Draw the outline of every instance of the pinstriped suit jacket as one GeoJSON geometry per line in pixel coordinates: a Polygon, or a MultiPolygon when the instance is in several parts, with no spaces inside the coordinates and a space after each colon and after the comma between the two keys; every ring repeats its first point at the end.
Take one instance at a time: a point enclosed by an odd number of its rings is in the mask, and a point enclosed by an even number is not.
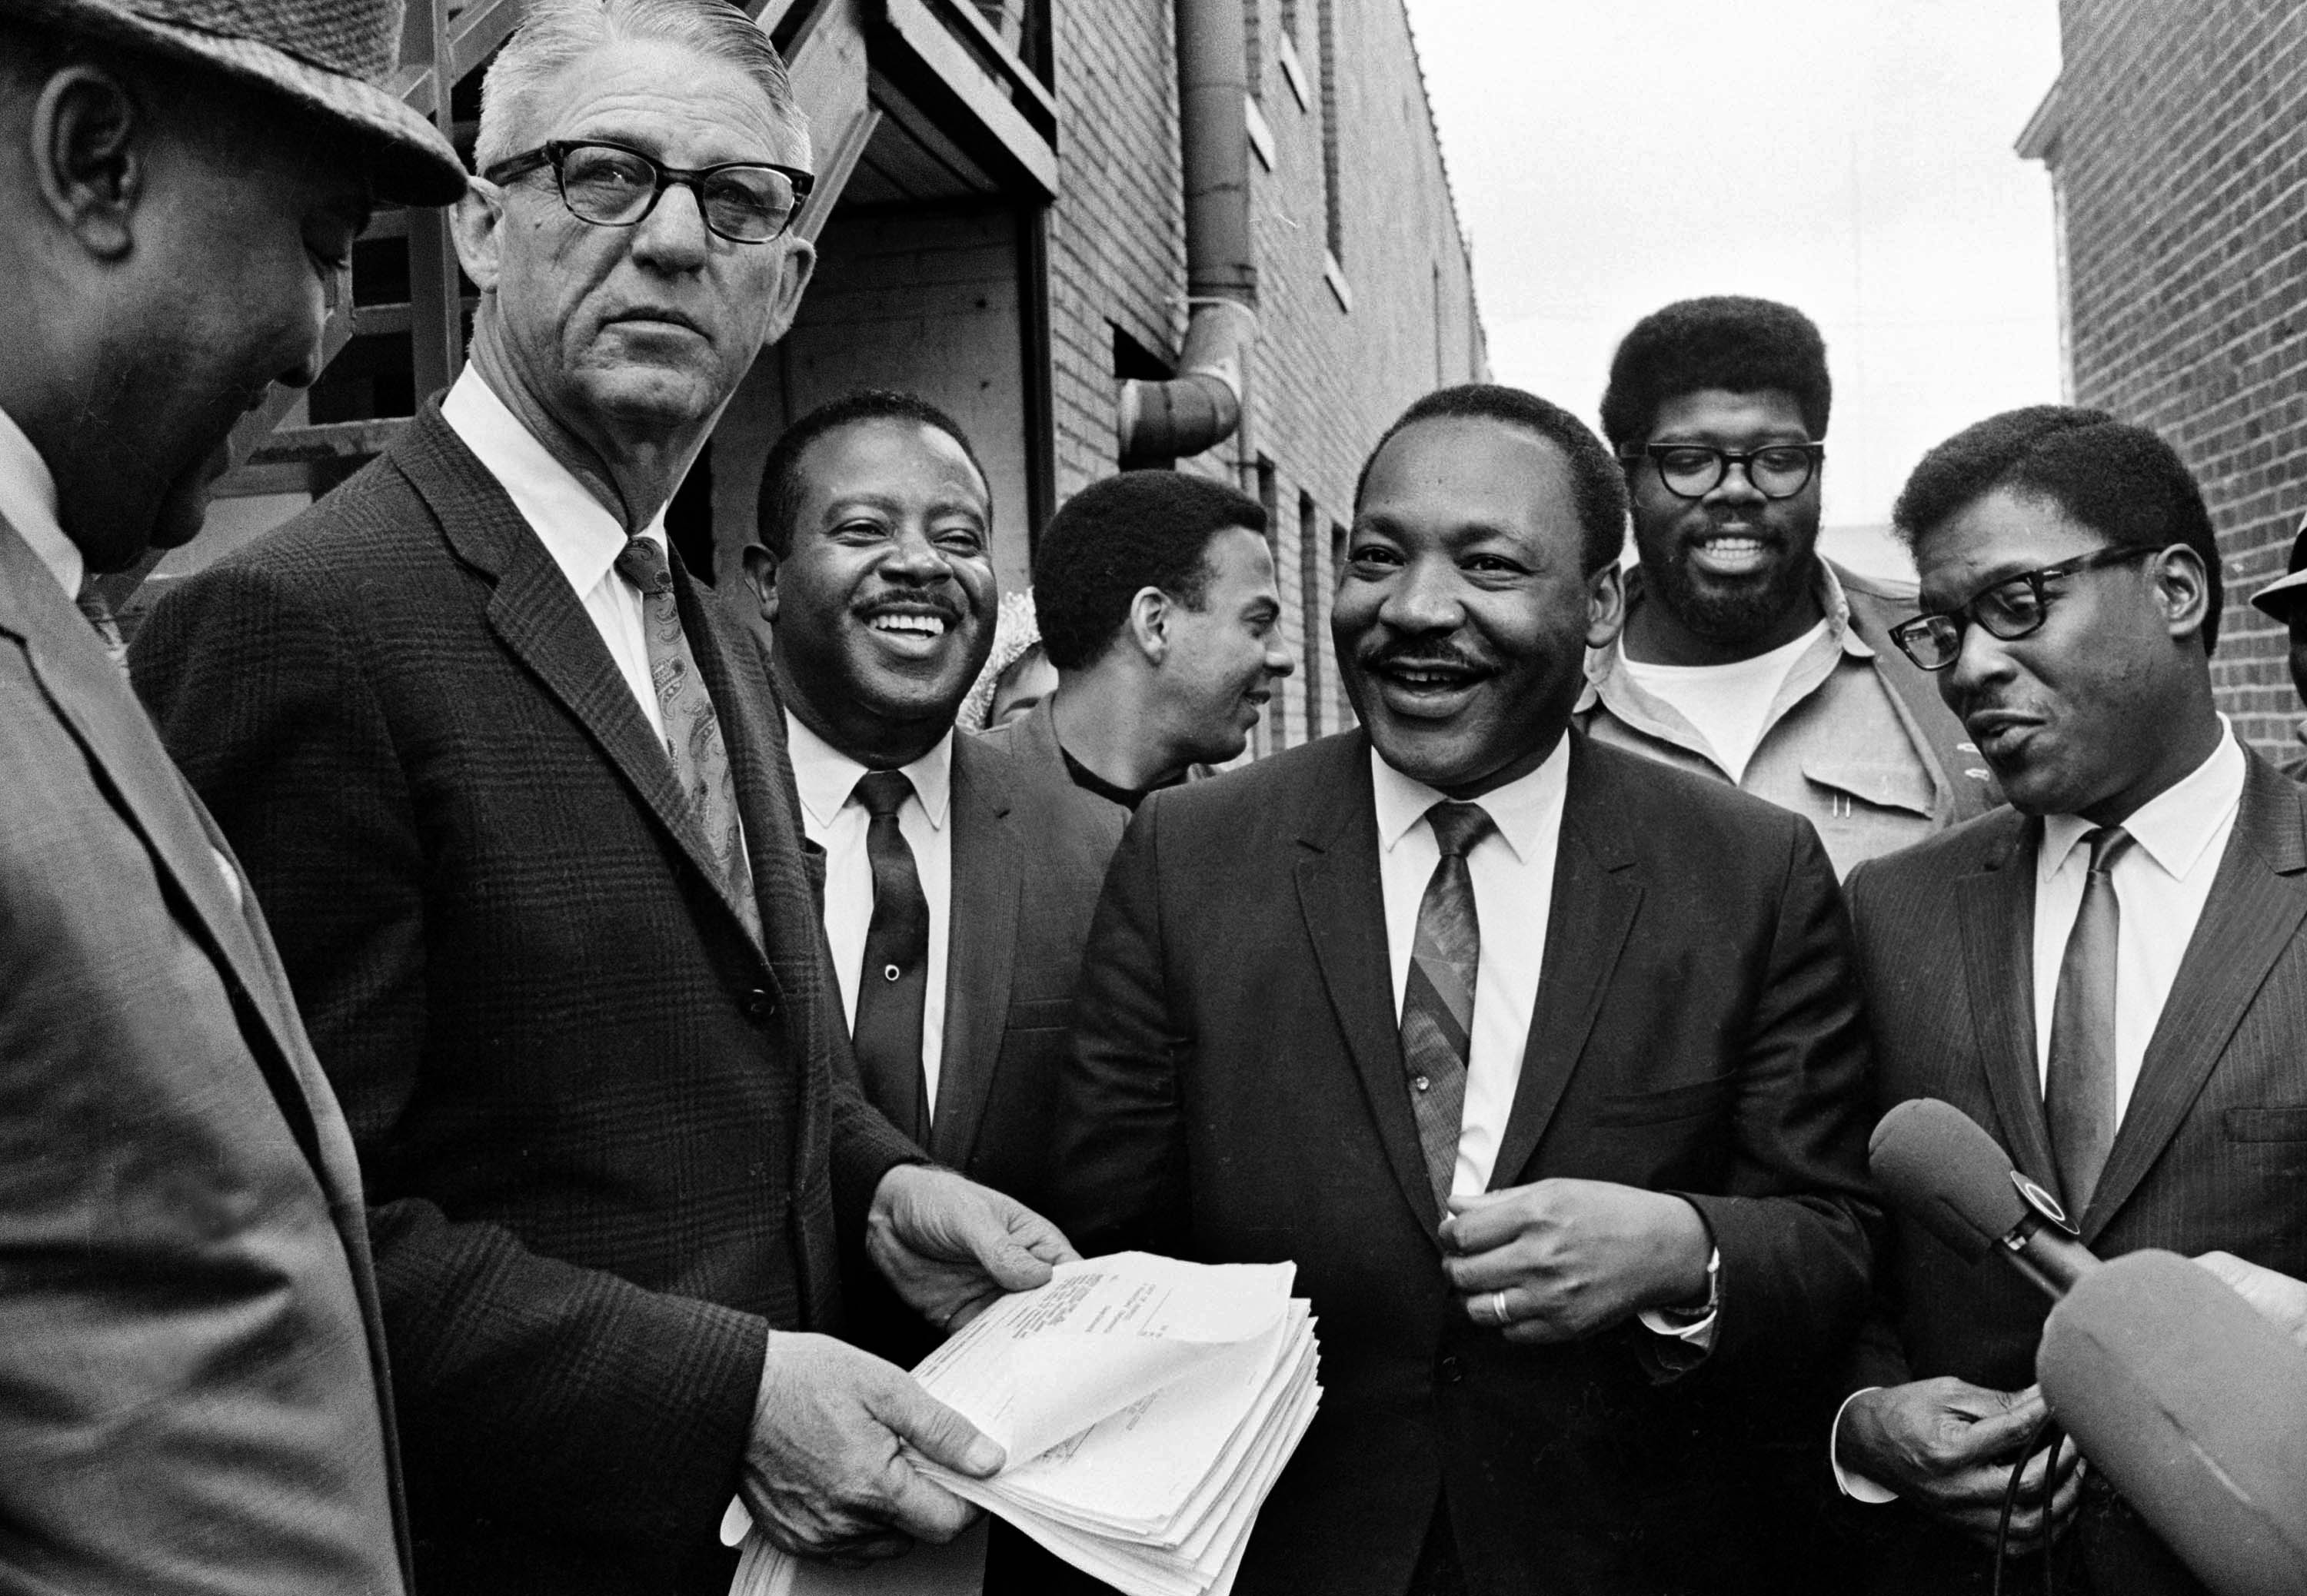
{"type": "Polygon", "coordinates": [[[0,1590],[62,1594],[141,1591],[373,1596],[401,1590],[407,1574],[383,1347],[353,1147],[297,1017],[263,918],[234,898],[219,839],[87,624],[23,541],[0,519],[0,1590]]]}
{"type": "MultiPolygon", "coordinates": [[[[2079,1216],[2083,1242],[2104,1258],[2152,1246],[2190,1254],[2219,1248],[2293,1276],[2307,1275],[2307,794],[2248,752],[2247,779],[2236,823],[2088,1210],[2079,1216]]],[[[1969,1114],[1998,1139],[2021,1168],[2056,1190],[2036,1056],[2032,983],[2032,915],[2038,824],[2006,808],[1855,871],[1847,884],[1874,1042],[1879,1113],[1915,1097],[1939,1097],[1969,1114]]],[[[1970,1267],[1917,1226],[1902,1220],[1879,1276],[1884,1304],[1859,1344],[1851,1388],[1950,1374],[2005,1391],[2028,1386],[2047,1302],[1995,1259],[1970,1267]]],[[[2099,1588],[2159,1588],[2139,1577],[2099,1588]]]]}
{"type": "Polygon", "coordinates": [[[419,1578],[427,1591],[630,1592],[713,1587],[728,1576],[712,1531],[734,1484],[769,1327],[832,1328],[840,1316],[835,1216],[856,1224],[881,1173],[915,1152],[856,1096],[800,852],[800,826],[779,780],[784,739],[753,646],[674,565],[681,615],[728,741],[768,946],[754,943],[730,902],[649,726],[557,567],[493,479],[430,405],[382,457],[286,529],[166,594],[138,638],[133,670],[169,743],[240,851],[280,935],[290,975],[361,1148],[407,1444],[419,1578]]]}

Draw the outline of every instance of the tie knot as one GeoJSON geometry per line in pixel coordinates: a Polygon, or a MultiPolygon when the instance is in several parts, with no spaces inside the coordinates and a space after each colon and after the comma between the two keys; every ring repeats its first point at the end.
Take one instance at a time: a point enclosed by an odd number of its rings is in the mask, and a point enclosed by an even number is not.
{"type": "Polygon", "coordinates": [[[2102,827],[2087,833],[2084,839],[2091,849],[2088,870],[2092,874],[2100,874],[2111,869],[2116,859],[2133,840],[2122,827],[2102,827]]]}
{"type": "Polygon", "coordinates": [[[870,771],[859,779],[853,789],[855,798],[875,819],[895,815],[913,789],[912,781],[902,770],[870,771]]]}
{"type": "Polygon", "coordinates": [[[1432,806],[1425,814],[1443,858],[1462,857],[1493,828],[1492,817],[1479,805],[1446,800],[1432,806]]]}
{"type": "Polygon", "coordinates": [[[637,535],[630,538],[615,560],[615,569],[646,596],[671,591],[671,576],[665,554],[652,539],[637,535]]]}

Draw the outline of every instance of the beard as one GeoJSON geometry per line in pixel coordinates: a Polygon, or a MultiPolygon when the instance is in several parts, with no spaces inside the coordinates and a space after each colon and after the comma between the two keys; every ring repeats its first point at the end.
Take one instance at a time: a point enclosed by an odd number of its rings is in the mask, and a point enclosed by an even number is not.
{"type": "Polygon", "coordinates": [[[1642,550],[1642,564],[1651,597],[1665,605],[1690,632],[1713,644],[1732,647],[1762,639],[1811,591],[1814,582],[1814,542],[1797,546],[1790,541],[1780,543],[1775,560],[1762,571],[1743,579],[1728,580],[1695,574],[1687,550],[1677,542],[1662,559],[1651,559],[1649,550],[1642,550]]]}

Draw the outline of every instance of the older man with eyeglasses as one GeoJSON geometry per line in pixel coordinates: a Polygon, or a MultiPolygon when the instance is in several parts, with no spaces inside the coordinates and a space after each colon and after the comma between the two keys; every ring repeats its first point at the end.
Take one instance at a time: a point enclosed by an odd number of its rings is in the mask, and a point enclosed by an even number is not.
{"type": "Polygon", "coordinates": [[[1984,811],[1995,801],[1986,767],[1922,674],[1888,644],[1887,627],[1912,610],[1912,585],[1857,574],[1817,553],[1831,388],[1823,342],[1814,324],[1792,306],[1727,295],[1679,302],[1642,319],[1618,346],[1602,405],[1604,429],[1627,475],[1638,568],[1628,576],[1626,624],[1618,640],[1591,653],[1577,721],[1596,739],[1723,781],[1807,816],[1819,832],[1838,872],[1984,811]]]}
{"type": "MultiPolygon", "coordinates": [[[[2240,741],[2216,710],[2209,668],[2222,608],[2219,552],[2200,491],[2175,452],[2152,433],[2099,412],[2044,405],[1979,422],[1926,455],[1900,496],[1895,519],[1918,560],[1920,613],[1892,628],[1895,643],[1935,679],[2013,806],[1851,873],[1847,888],[1874,1040],[1879,1109],[1921,1096],[1951,1101],[1994,1134],[2017,1168],[2054,1194],[2102,1259],[2152,1246],[2195,1255],[2217,1250],[2294,1277],[2307,1268],[2297,1186],[2307,1125],[2299,1083],[2307,1023],[2307,798],[2240,741]]],[[[2004,1495],[2020,1470],[2010,1540],[2028,1566],[2004,1570],[2012,1588],[2035,1589],[2046,1534],[2064,1529],[2063,1592],[2197,1592],[2199,1588],[2097,1474],[2075,1472],[2072,1448],[2028,1450],[2045,1410],[2033,1375],[2047,1302],[2012,1270],[1962,1260],[1921,1226],[1902,1220],[1878,1277],[1882,1307],[1857,1346],[1833,1438],[1840,1481],[1873,1545],[1872,1592],[1987,1591],[2004,1495]]]]}
{"type": "Polygon", "coordinates": [[[927,1165],[857,1094],[837,989],[824,961],[778,721],[756,649],[665,545],[665,508],[745,371],[792,319],[813,259],[790,226],[809,186],[810,143],[775,51],[746,13],[720,0],[539,0],[485,78],[475,181],[454,223],[461,263],[481,293],[468,367],[369,467],[282,532],[184,584],[155,607],[133,665],[167,740],[244,858],[361,1153],[415,1525],[416,1584],[430,1592],[722,1591],[732,1568],[716,1532],[733,1493],[788,1551],[854,1560],[957,1532],[972,1510],[912,1469],[901,1445],[973,1473],[998,1466],[999,1449],[891,1366],[838,1342],[844,1233],[935,1323],[954,1324],[1000,1289],[1038,1284],[1069,1250],[1053,1228],[1015,1203],[927,1165]]]}

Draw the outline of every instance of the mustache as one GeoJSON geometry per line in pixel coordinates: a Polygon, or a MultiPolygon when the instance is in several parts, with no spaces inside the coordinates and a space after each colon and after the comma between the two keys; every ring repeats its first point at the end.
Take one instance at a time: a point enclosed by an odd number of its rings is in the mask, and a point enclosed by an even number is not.
{"type": "Polygon", "coordinates": [[[1438,646],[1431,640],[1414,642],[1374,642],[1357,651],[1356,662],[1364,670],[1410,669],[1454,670],[1474,672],[1488,670],[1488,664],[1464,650],[1445,645],[1438,646]]]}
{"type": "Polygon", "coordinates": [[[851,607],[853,614],[864,618],[888,609],[901,608],[932,610],[952,626],[957,627],[967,616],[967,610],[951,593],[927,587],[919,589],[884,589],[855,602],[851,607]]]}

